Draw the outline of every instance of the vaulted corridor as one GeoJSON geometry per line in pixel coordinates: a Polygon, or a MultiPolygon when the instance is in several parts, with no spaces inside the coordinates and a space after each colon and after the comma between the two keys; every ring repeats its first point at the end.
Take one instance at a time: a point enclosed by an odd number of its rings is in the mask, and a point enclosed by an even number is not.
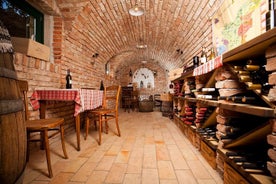
{"type": "Polygon", "coordinates": [[[77,152],[75,148],[76,142],[75,132],[66,132],[66,146],[69,157],[67,160],[63,159],[58,135],[51,143],[51,154],[54,177],[51,179],[47,177],[47,166],[44,151],[39,149],[39,145],[33,145],[31,149],[30,161],[27,165],[24,178],[24,183],[59,183],[68,183],[72,184],[77,183],[87,183],[91,184],[102,183],[110,183],[153,184],[158,183],[162,184],[179,183],[191,184],[201,183],[207,184],[224,183],[216,170],[215,172],[201,155],[199,151],[194,147],[173,122],[168,118],[162,116],[161,112],[156,111],[148,113],[134,112],[129,112],[120,111],[119,119],[122,136],[118,138],[114,133],[115,129],[114,125],[111,121],[109,134],[103,134],[102,145],[98,146],[96,139],[98,139],[98,133],[91,125],[88,138],[86,142],[81,135],[81,151],[77,152]]]}

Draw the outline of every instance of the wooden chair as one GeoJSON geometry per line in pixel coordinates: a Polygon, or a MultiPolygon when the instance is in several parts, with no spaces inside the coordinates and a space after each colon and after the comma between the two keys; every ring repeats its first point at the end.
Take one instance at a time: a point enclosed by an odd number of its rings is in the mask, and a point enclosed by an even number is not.
{"type": "Polygon", "coordinates": [[[154,94],[154,107],[159,107],[160,112],[161,111],[162,101],[160,99],[161,95],[159,94],[154,94]]]}
{"type": "Polygon", "coordinates": [[[19,81],[19,85],[20,89],[23,94],[25,111],[25,118],[27,134],[27,161],[29,160],[29,156],[30,148],[29,143],[35,141],[40,141],[46,153],[47,164],[49,177],[52,178],[53,174],[51,164],[50,153],[49,142],[49,138],[50,138],[59,133],[60,133],[63,152],[64,154],[64,158],[66,159],[68,158],[65,146],[64,137],[64,129],[63,125],[64,123],[64,119],[62,118],[51,118],[45,119],[29,120],[28,103],[27,93],[28,89],[28,82],[26,81],[19,81]],[[35,132],[39,132],[40,134],[40,139],[33,139],[30,134],[35,132]],[[49,131],[54,131],[53,133],[49,135],[49,131]]]}
{"type": "Polygon", "coordinates": [[[136,90],[132,92],[132,98],[131,102],[132,110],[134,111],[136,108],[138,112],[139,110],[139,92],[140,91],[136,90]]]}
{"type": "Polygon", "coordinates": [[[112,85],[114,86],[111,86],[105,87],[104,92],[103,99],[103,103],[102,107],[92,110],[88,111],[86,114],[86,129],[85,140],[87,138],[90,123],[90,119],[94,119],[94,122],[99,122],[98,130],[99,134],[99,145],[101,145],[102,122],[105,122],[106,133],[108,133],[108,121],[114,119],[115,121],[118,133],[118,136],[120,136],[120,132],[118,120],[118,114],[119,100],[121,88],[120,84],[119,86],[112,85]]]}

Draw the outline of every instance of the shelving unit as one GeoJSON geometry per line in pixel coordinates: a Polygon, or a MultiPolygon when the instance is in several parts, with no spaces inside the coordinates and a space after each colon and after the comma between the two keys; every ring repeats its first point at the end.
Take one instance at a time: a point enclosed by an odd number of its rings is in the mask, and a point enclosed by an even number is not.
{"type": "MultiPolygon", "coordinates": [[[[266,136],[272,132],[271,125],[269,119],[276,119],[276,112],[275,103],[269,101],[269,99],[258,90],[252,90],[258,99],[257,100],[263,102],[256,104],[236,103],[224,100],[215,100],[201,99],[196,97],[190,97],[191,95],[180,94],[174,97],[174,107],[177,107],[174,112],[174,122],[182,131],[196,148],[201,152],[204,157],[213,168],[218,170],[224,178],[225,183],[237,182],[252,183],[274,183],[276,179],[271,176],[265,166],[258,166],[258,168],[254,168],[252,163],[247,167],[252,167],[252,169],[247,168],[239,162],[234,162],[232,157],[239,157],[239,155],[229,157],[228,153],[235,153],[246,152],[247,149],[261,158],[269,160],[267,154],[267,150],[270,146],[266,141],[266,136]],[[195,126],[194,124],[186,124],[183,118],[185,119],[185,112],[182,108],[186,108],[185,104],[190,104],[199,105],[204,107],[208,106],[218,109],[222,109],[228,112],[235,112],[243,116],[252,118],[256,117],[261,119],[259,126],[258,125],[250,127],[252,129],[245,132],[233,139],[229,139],[227,143],[222,143],[217,136],[213,136],[212,130],[217,124],[214,120],[214,114],[205,120],[203,129],[195,126]],[[261,143],[262,147],[258,148],[252,149],[252,143],[261,143]]],[[[265,57],[266,49],[272,44],[276,44],[276,30],[275,28],[234,49],[223,54],[223,64],[231,66],[233,63],[244,62],[249,59],[256,58],[265,57]]],[[[218,69],[215,69],[208,77],[209,80],[204,84],[206,88],[214,87],[216,74],[218,69]]],[[[174,80],[173,82],[177,82],[179,81],[184,84],[185,80],[193,78],[191,70],[190,72],[185,73],[179,78],[174,80]]],[[[245,121],[239,123],[243,124],[250,123],[245,121]]],[[[217,109],[214,113],[218,114],[217,109]]],[[[247,162],[242,162],[243,164],[247,162]]],[[[248,155],[243,156],[247,157],[248,155]]]]}

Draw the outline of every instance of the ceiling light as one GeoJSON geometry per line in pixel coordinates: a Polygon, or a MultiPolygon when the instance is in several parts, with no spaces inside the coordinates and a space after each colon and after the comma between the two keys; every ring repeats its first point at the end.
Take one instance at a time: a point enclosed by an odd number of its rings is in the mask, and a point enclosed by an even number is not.
{"type": "Polygon", "coordinates": [[[147,48],[147,45],[145,44],[137,44],[136,47],[138,49],[143,49],[147,48]]]}
{"type": "Polygon", "coordinates": [[[129,14],[133,16],[140,16],[144,14],[144,9],[141,7],[139,7],[137,2],[136,0],[135,6],[130,9],[129,10],[129,14]]]}
{"type": "Polygon", "coordinates": [[[144,42],[142,38],[140,38],[138,44],[136,46],[137,49],[143,49],[147,48],[147,46],[144,42]]]}

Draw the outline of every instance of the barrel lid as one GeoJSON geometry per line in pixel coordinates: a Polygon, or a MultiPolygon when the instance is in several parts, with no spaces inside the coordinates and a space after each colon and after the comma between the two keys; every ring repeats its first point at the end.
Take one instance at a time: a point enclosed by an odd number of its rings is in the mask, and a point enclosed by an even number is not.
{"type": "Polygon", "coordinates": [[[0,53],[13,53],[14,51],[11,41],[11,38],[9,33],[7,29],[1,20],[0,21],[0,53]]]}

